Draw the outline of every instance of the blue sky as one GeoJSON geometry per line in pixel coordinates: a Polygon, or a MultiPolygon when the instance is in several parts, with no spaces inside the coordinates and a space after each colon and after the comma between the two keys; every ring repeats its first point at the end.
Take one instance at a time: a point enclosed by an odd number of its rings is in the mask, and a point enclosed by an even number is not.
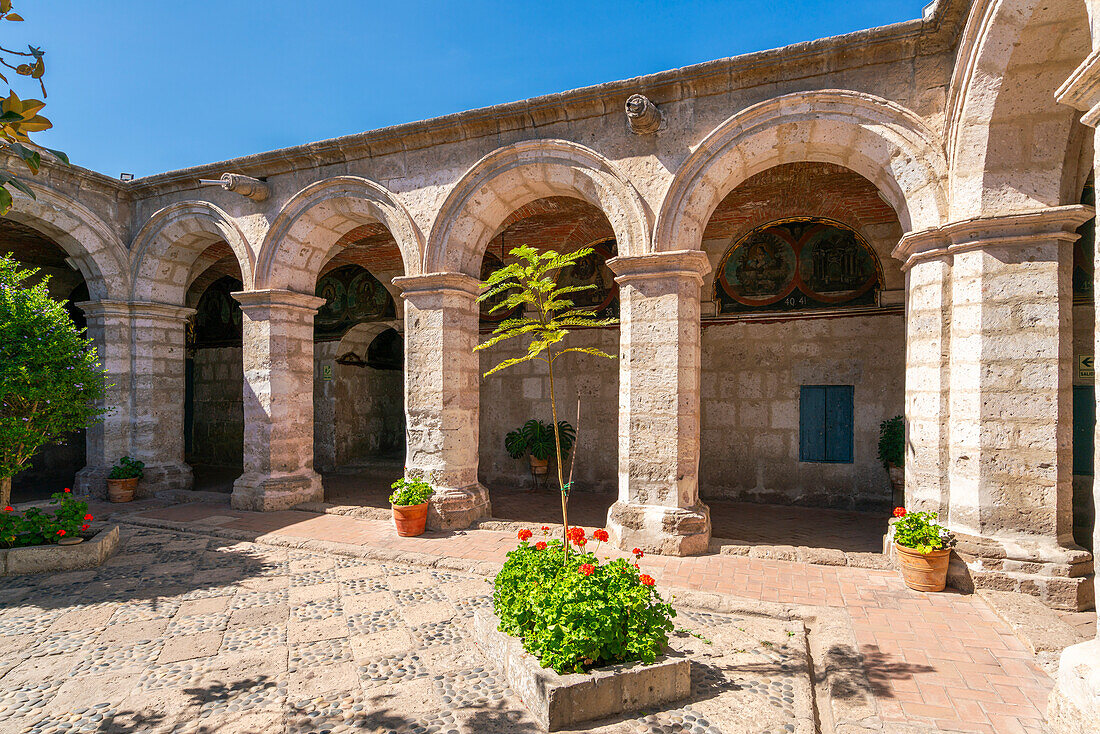
{"type": "MultiPolygon", "coordinates": [[[[647,73],[920,17],[922,3],[905,0],[614,2],[561,0],[546,2],[420,2],[233,0],[174,2],[167,0],[16,0],[15,7],[27,20],[2,26],[4,46],[33,42],[47,50],[47,113],[56,128],[40,136],[41,143],[67,151],[74,163],[114,176],[125,170],[140,176],[647,73]]],[[[25,85],[16,88],[26,96],[33,89],[25,85]]]]}

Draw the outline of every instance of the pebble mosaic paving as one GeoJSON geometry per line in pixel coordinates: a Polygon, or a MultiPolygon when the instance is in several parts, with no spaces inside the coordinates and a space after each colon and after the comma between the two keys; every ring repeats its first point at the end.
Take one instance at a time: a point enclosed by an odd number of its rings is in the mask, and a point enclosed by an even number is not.
{"type": "MultiPolygon", "coordinates": [[[[44,734],[178,732],[186,734],[391,732],[395,734],[522,734],[540,731],[496,667],[472,645],[470,627],[474,609],[492,606],[491,587],[484,579],[451,571],[429,570],[189,534],[123,527],[123,544],[115,558],[99,569],[59,577],[29,576],[0,578],[0,734],[44,734]]],[[[604,734],[810,734],[815,731],[802,623],[681,609],[672,646],[693,657],[692,696],[658,711],[645,711],[589,725],[582,730],[604,734]]]]}

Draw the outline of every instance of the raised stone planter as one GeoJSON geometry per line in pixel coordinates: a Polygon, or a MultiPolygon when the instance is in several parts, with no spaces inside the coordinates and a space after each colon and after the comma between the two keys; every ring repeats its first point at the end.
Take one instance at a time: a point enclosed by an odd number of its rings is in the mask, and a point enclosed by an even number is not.
{"type": "Polygon", "coordinates": [[[0,549],[0,575],[14,575],[75,570],[99,566],[114,554],[119,544],[119,526],[111,525],[99,531],[94,537],[79,544],[66,546],[50,545],[0,549]]]}
{"type": "Polygon", "coordinates": [[[490,610],[477,610],[474,619],[474,641],[486,656],[500,667],[509,685],[544,729],[554,731],[585,722],[631,711],[644,710],[651,713],[660,705],[688,697],[691,692],[690,661],[683,657],[663,656],[651,665],[636,663],[612,666],[580,674],[560,675],[550,669],[542,668],[535,657],[523,650],[520,640],[498,631],[499,619],[490,610]]]}

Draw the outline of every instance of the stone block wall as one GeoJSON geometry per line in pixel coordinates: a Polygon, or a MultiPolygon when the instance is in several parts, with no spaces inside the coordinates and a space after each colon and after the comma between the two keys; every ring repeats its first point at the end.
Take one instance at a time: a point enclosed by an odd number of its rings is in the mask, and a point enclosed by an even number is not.
{"type": "MultiPolygon", "coordinates": [[[[574,475],[577,490],[615,493],[617,486],[619,360],[609,360],[586,354],[573,353],[562,357],[555,365],[555,385],[560,420],[566,420],[579,429],[574,475]],[[582,405],[579,425],[577,419],[578,396],[582,405]]],[[[488,487],[506,489],[527,489],[532,481],[527,460],[513,460],[504,449],[504,436],[533,417],[550,422],[549,380],[545,363],[529,362],[480,379],[480,446],[479,479],[488,487]]],[[[613,355],[619,354],[619,329],[610,328],[577,331],[567,339],[567,346],[594,347],[613,355]]],[[[520,356],[526,351],[518,341],[480,353],[480,373],[505,359],[520,356]]]]}
{"type": "Polygon", "coordinates": [[[244,421],[243,414],[243,360],[241,347],[200,348],[193,353],[193,411],[191,452],[188,457],[189,463],[214,466],[240,467],[242,462],[244,421]]]}
{"type": "Polygon", "coordinates": [[[700,493],[704,500],[722,498],[748,501],[875,510],[886,508],[892,499],[888,476],[876,457],[880,421],[903,413],[905,350],[903,314],[893,314],[828,318],[804,318],[778,322],[703,323],[702,348],[700,493]],[[801,385],[854,385],[854,462],[847,464],[799,462],[799,402],[801,385]]]}

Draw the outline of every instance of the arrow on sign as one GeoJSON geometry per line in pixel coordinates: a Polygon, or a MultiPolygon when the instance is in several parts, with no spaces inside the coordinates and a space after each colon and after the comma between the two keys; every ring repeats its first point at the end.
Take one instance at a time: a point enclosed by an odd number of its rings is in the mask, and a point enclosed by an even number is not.
{"type": "Polygon", "coordinates": [[[1092,369],[1094,366],[1094,356],[1082,356],[1080,359],[1080,363],[1081,367],[1088,369],[1092,369]]]}

